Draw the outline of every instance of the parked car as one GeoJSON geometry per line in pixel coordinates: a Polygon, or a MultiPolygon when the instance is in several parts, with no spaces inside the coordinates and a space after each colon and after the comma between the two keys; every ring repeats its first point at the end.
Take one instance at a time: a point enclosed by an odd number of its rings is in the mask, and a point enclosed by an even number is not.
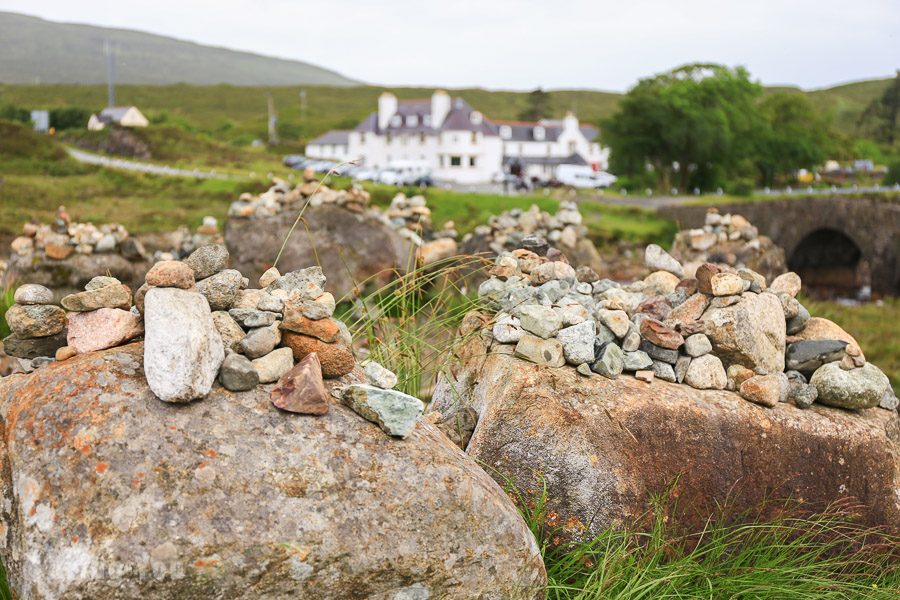
{"type": "Polygon", "coordinates": [[[557,167],[555,178],[561,185],[579,188],[588,188],[595,189],[608,187],[616,181],[617,177],[606,172],[598,171],[593,170],[590,166],[580,165],[564,165],[557,167]]]}
{"type": "Polygon", "coordinates": [[[360,167],[355,173],[352,177],[357,180],[362,181],[377,181],[379,176],[379,172],[377,169],[362,167],[360,167]]]}

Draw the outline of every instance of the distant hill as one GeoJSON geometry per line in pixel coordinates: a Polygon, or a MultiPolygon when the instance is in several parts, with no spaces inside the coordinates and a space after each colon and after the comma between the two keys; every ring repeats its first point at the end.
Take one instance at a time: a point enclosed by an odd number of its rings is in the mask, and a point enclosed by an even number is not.
{"type": "Polygon", "coordinates": [[[0,83],[64,83],[97,84],[106,82],[106,66],[102,49],[104,40],[110,40],[115,46],[117,81],[124,84],[171,84],[183,82],[200,85],[224,83],[243,86],[296,84],[346,86],[360,84],[335,72],[304,62],[276,58],[204,45],[137,31],[53,22],[16,13],[0,12],[0,83]]]}

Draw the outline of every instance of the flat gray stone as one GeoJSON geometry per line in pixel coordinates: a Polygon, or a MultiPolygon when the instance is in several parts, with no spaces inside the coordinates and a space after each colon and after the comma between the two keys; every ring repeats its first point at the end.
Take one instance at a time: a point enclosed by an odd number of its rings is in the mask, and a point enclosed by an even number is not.
{"type": "Polygon", "coordinates": [[[405,438],[411,434],[418,418],[424,410],[424,404],[421,400],[395,390],[387,390],[365,384],[354,384],[346,387],[343,396],[343,401],[360,416],[379,425],[385,432],[394,437],[405,438]]]}

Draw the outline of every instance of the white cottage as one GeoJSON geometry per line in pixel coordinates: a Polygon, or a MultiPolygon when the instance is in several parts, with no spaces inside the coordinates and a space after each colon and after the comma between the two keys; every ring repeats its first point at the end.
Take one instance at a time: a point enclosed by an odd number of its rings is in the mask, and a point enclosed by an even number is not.
{"type": "Polygon", "coordinates": [[[420,161],[430,164],[435,179],[465,184],[488,182],[503,172],[512,172],[546,179],[552,177],[560,164],[591,165],[598,169],[606,169],[609,151],[596,142],[598,131],[593,127],[580,125],[576,117],[569,112],[562,120],[531,122],[491,121],[460,98],[452,99],[446,91],[438,90],[428,99],[399,101],[393,94],[386,92],[379,97],[378,109],[351,131],[331,131],[309,143],[305,155],[315,158],[346,160],[359,158],[367,167],[384,168],[396,161],[420,161]]]}
{"type": "Polygon", "coordinates": [[[146,127],[150,124],[145,116],[134,106],[127,107],[110,107],[103,109],[100,113],[91,115],[88,124],[88,129],[92,131],[96,131],[104,129],[107,125],[112,124],[124,127],[146,127]]]}

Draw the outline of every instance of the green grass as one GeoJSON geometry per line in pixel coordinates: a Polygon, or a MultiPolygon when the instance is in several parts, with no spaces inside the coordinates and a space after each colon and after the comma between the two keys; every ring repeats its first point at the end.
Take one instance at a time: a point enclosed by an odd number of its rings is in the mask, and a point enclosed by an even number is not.
{"type": "Polygon", "coordinates": [[[900,298],[886,298],[880,303],[871,303],[854,306],[847,306],[835,302],[819,301],[805,298],[801,301],[813,316],[826,318],[838,324],[854,337],[860,345],[868,361],[881,368],[890,379],[895,393],[900,394],[900,298]]]}
{"type": "Polygon", "coordinates": [[[660,500],[655,501],[653,511],[644,517],[640,526],[606,529],[590,540],[571,544],[559,543],[555,523],[560,517],[548,510],[545,493],[532,505],[523,504],[521,496],[512,493],[537,540],[546,564],[549,585],[548,600],[699,598],[709,599],[780,598],[803,599],[896,598],[900,587],[900,558],[897,554],[900,539],[860,526],[849,511],[835,507],[821,514],[803,515],[787,504],[781,516],[763,521],[751,514],[728,517],[725,511],[711,519],[703,532],[682,532],[660,500]]]}
{"type": "Polygon", "coordinates": [[[0,288],[0,339],[1,339],[11,334],[10,330],[5,318],[6,313],[10,306],[14,305],[14,299],[15,287],[10,286],[5,288],[0,288]]]}

